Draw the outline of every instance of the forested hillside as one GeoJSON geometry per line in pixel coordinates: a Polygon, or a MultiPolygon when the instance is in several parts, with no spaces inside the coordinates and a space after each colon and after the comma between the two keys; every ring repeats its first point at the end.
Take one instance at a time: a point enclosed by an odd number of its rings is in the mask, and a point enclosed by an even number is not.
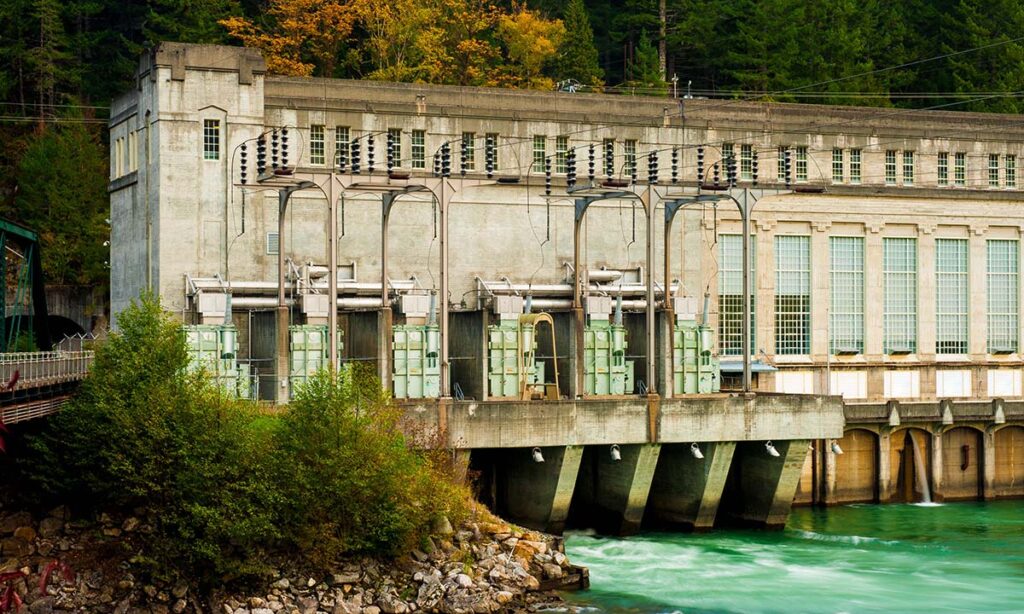
{"type": "Polygon", "coordinates": [[[1011,0],[818,0],[534,0],[527,2],[472,0],[6,0],[0,4],[0,139],[0,214],[42,230],[49,280],[60,283],[104,284],[107,229],[105,122],[111,98],[129,87],[139,53],[157,40],[252,45],[263,49],[272,70],[278,73],[547,89],[566,79],[611,92],[668,94],[675,75],[679,95],[762,99],[1019,113],[1024,88],[1024,4],[1011,0]]]}

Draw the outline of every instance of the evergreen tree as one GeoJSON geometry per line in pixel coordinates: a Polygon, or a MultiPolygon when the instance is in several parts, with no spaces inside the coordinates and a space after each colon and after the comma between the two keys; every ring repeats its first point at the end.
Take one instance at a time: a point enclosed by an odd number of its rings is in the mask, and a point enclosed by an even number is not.
{"type": "Polygon", "coordinates": [[[630,65],[630,78],[628,83],[635,86],[661,88],[667,84],[662,80],[659,63],[658,50],[651,42],[646,33],[642,31],[639,37],[639,41],[634,53],[634,57],[630,65]]]}
{"type": "Polygon", "coordinates": [[[555,74],[555,79],[562,80],[572,78],[583,84],[598,86],[602,84],[603,72],[598,63],[598,53],[594,41],[594,36],[587,11],[582,0],[569,0],[563,15],[563,21],[566,31],[565,39],[560,47],[555,74]]]}

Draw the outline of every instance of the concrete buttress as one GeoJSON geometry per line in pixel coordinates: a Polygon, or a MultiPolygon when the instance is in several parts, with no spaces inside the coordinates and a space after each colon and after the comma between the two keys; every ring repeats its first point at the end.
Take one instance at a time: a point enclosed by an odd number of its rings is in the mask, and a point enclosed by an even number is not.
{"type": "Polygon", "coordinates": [[[723,510],[731,520],[744,524],[770,528],[782,528],[786,523],[809,449],[809,440],[774,441],[774,447],[780,456],[773,456],[767,452],[765,442],[741,442],[737,446],[729,477],[726,496],[723,501],[723,510]]]}
{"type": "Polygon", "coordinates": [[[658,467],[653,479],[645,521],[655,527],[672,528],[685,528],[695,530],[710,530],[713,526],[736,447],[736,442],[697,443],[704,459],[696,459],[689,444],[664,445],[658,467]]]}

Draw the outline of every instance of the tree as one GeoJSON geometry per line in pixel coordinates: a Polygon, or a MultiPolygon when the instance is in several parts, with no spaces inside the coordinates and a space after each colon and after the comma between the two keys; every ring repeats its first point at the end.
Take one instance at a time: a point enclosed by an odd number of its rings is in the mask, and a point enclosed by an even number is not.
{"type": "Polygon", "coordinates": [[[504,49],[505,62],[494,71],[497,76],[496,84],[521,88],[544,89],[553,89],[554,83],[552,79],[541,74],[542,68],[554,57],[565,35],[565,28],[560,20],[545,20],[538,12],[521,7],[510,14],[502,15],[499,20],[496,36],[501,42],[504,49]]]}
{"type": "Polygon", "coordinates": [[[667,85],[662,81],[657,48],[652,44],[645,32],[641,32],[632,62],[630,62],[630,84],[636,86],[661,88],[667,85]]]}
{"type": "Polygon", "coordinates": [[[31,135],[17,169],[17,194],[14,205],[1,208],[2,214],[38,231],[41,240],[44,273],[48,283],[107,286],[108,280],[107,262],[109,231],[105,220],[109,211],[107,155],[97,133],[82,123],[69,123],[56,127],[47,125],[40,133],[31,135]]]}
{"type": "Polygon", "coordinates": [[[332,77],[342,58],[342,51],[351,34],[356,15],[353,5],[342,0],[270,0],[266,11],[267,25],[263,27],[247,17],[239,16],[227,18],[219,21],[232,37],[239,39],[245,45],[255,47],[262,51],[269,71],[276,74],[299,76],[310,76],[315,72],[321,76],[332,77]]]}
{"type": "Polygon", "coordinates": [[[563,21],[565,29],[565,36],[559,48],[558,57],[554,75],[556,79],[561,80],[573,78],[583,84],[598,86],[602,85],[603,72],[598,63],[598,53],[587,10],[582,0],[569,0],[563,15],[563,21]]]}

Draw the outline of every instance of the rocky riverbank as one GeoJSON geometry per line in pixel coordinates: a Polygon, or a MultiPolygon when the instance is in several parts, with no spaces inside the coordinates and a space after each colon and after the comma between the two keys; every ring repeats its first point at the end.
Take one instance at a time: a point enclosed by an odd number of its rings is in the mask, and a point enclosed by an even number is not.
{"type": "Polygon", "coordinates": [[[118,518],[105,514],[95,519],[72,519],[66,507],[60,507],[40,516],[24,511],[0,513],[0,612],[28,611],[32,614],[55,614],[76,612],[178,614],[209,612],[220,614],[401,614],[416,611],[458,613],[532,611],[560,603],[556,590],[585,588],[588,584],[587,569],[573,566],[565,556],[561,538],[524,530],[501,520],[478,506],[468,521],[454,528],[446,520],[437,525],[433,535],[422,540],[423,548],[393,559],[352,559],[340,561],[327,572],[312,573],[293,562],[278,562],[277,569],[258,590],[201,592],[184,577],[172,581],[154,579],[144,552],[145,538],[157,521],[140,508],[134,516],[118,518]]]}

